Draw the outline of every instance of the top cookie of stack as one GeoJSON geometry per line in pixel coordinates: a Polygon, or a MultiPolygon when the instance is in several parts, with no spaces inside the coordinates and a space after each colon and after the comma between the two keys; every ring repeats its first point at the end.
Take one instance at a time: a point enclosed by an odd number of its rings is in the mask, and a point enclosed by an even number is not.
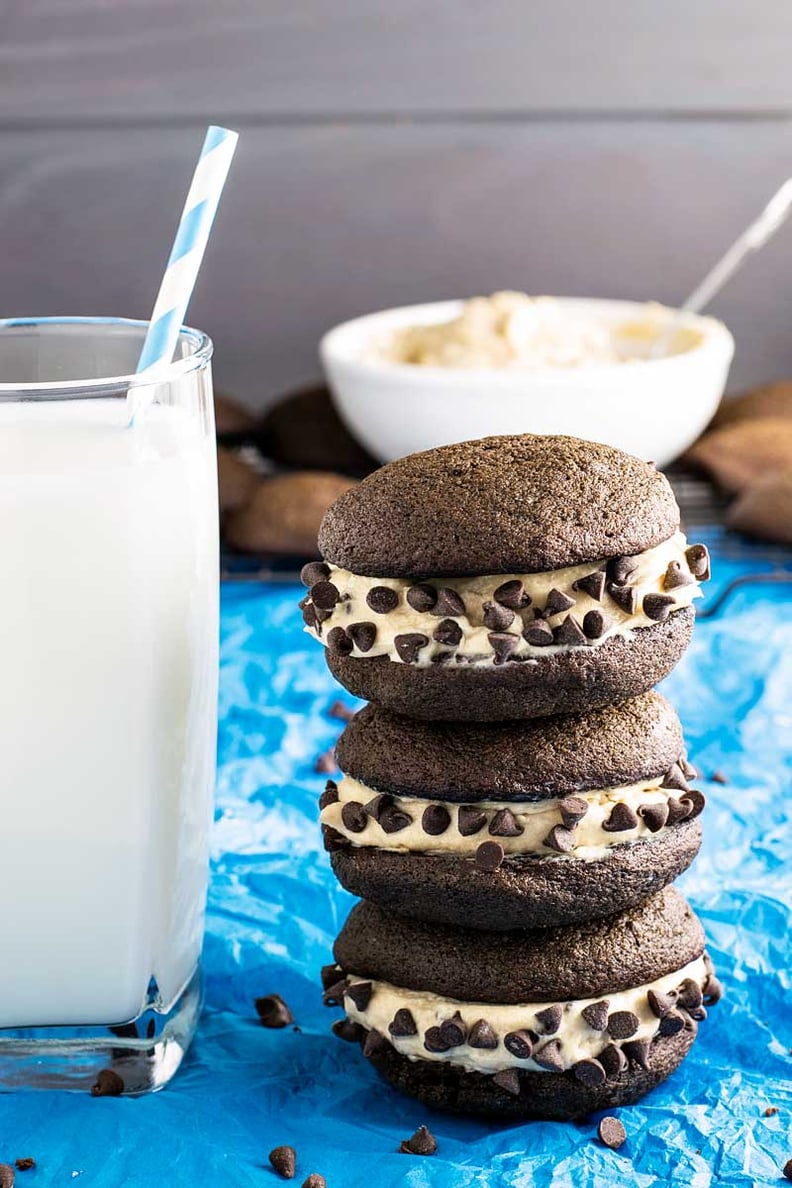
{"type": "Polygon", "coordinates": [[[324,560],[304,567],[303,580],[311,589],[301,605],[306,626],[325,644],[328,666],[351,693],[405,715],[423,719],[496,721],[584,711],[644,693],[672,671],[690,641],[700,580],[709,577],[709,560],[704,545],[689,545],[679,529],[679,510],[668,482],[654,467],[610,447],[568,437],[525,435],[489,438],[435,449],[388,464],[342,496],[326,514],[318,540],[324,560]]]}

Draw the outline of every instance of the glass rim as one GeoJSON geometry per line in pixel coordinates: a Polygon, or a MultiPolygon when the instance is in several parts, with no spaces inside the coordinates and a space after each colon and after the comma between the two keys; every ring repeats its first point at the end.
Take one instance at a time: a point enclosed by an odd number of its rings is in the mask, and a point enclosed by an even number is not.
{"type": "MultiPolygon", "coordinates": [[[[132,388],[167,384],[204,367],[213,355],[213,342],[203,331],[182,325],[179,334],[179,342],[187,340],[193,349],[188,355],[142,373],[70,380],[64,380],[0,383],[0,400],[18,394],[30,397],[38,394],[44,397],[60,394],[89,396],[93,393],[104,395],[116,391],[120,394],[132,388]]],[[[79,316],[57,316],[39,317],[0,318],[0,337],[4,331],[64,326],[136,328],[146,332],[149,321],[117,317],[79,316]]]]}

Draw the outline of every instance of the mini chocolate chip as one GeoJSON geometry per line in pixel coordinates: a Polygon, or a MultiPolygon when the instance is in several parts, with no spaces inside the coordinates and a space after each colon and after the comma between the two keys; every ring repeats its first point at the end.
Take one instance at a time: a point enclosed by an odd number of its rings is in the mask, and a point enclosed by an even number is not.
{"type": "Polygon", "coordinates": [[[364,1035],[365,1029],[358,1023],[345,1017],[345,1018],[334,1021],[331,1027],[332,1033],[338,1038],[346,1042],[359,1042],[364,1035]]]}
{"type": "Polygon", "coordinates": [[[721,1000],[723,993],[723,987],[721,983],[714,973],[710,972],[704,987],[703,994],[704,1002],[708,1005],[714,1005],[721,1000]]]}
{"type": "Polygon", "coordinates": [[[667,594],[649,593],[644,596],[642,604],[644,614],[651,620],[660,622],[666,620],[675,604],[674,598],[667,594]]]}
{"type": "Polygon", "coordinates": [[[553,634],[554,641],[557,645],[566,646],[580,646],[586,643],[586,638],[578,623],[571,614],[568,614],[561,624],[554,629],[553,634]]]}
{"type": "Polygon", "coordinates": [[[591,609],[584,616],[582,625],[585,636],[590,639],[600,639],[610,627],[610,623],[603,611],[596,609],[591,609]]]}
{"type": "Polygon", "coordinates": [[[608,1021],[609,1009],[609,1000],[601,1000],[585,1007],[581,1012],[581,1014],[586,1023],[594,1030],[602,1032],[606,1029],[608,1021]]]}
{"type": "Polygon", "coordinates": [[[300,579],[303,585],[310,588],[320,582],[329,578],[331,572],[329,566],[323,562],[319,561],[312,561],[303,566],[300,573],[300,579]]]}
{"type": "Polygon", "coordinates": [[[498,1047],[498,1037],[491,1025],[483,1018],[476,1021],[472,1026],[469,1032],[468,1039],[468,1046],[476,1049],[493,1050],[498,1047]]]}
{"type": "Polygon", "coordinates": [[[626,1132],[622,1123],[616,1117],[608,1116],[600,1120],[597,1130],[598,1137],[603,1144],[610,1149],[616,1150],[622,1147],[626,1140],[626,1132]]]}
{"type": "Polygon", "coordinates": [[[455,647],[460,643],[463,637],[463,633],[461,627],[452,619],[447,618],[441,621],[434,630],[432,637],[434,641],[446,646],[455,647]]]}
{"type": "Polygon", "coordinates": [[[792,1158],[785,1163],[782,1171],[783,1177],[789,1180],[792,1180],[792,1158]]]}
{"type": "Polygon", "coordinates": [[[433,1155],[437,1150],[437,1141],[425,1125],[421,1125],[410,1138],[402,1141],[399,1147],[399,1152],[424,1156],[433,1155]]]}
{"type": "Polygon", "coordinates": [[[399,597],[398,592],[389,587],[383,586],[377,586],[370,589],[366,596],[366,602],[370,609],[378,614],[386,614],[395,610],[399,603],[399,597]]]}
{"type": "Polygon", "coordinates": [[[311,629],[316,629],[318,624],[316,611],[312,604],[307,604],[302,610],[302,616],[304,624],[311,629]]]}
{"type": "Polygon", "coordinates": [[[123,1092],[124,1088],[124,1081],[118,1073],[111,1069],[102,1069],[98,1074],[90,1092],[92,1097],[120,1096],[123,1092]]]}
{"type": "Polygon", "coordinates": [[[340,593],[336,586],[331,582],[327,580],[320,580],[311,587],[310,592],[311,601],[317,609],[331,611],[336,605],[340,598],[340,593]]]}
{"type": "Polygon", "coordinates": [[[561,1043],[558,1039],[553,1039],[544,1044],[542,1048],[537,1051],[533,1054],[533,1060],[542,1067],[550,1071],[564,1072],[564,1066],[561,1043]]]}
{"type": "Polygon", "coordinates": [[[337,784],[331,779],[326,782],[325,788],[319,799],[319,803],[320,811],[331,805],[338,802],[339,798],[337,784]]]}
{"type": "Polygon", "coordinates": [[[350,841],[344,834],[330,826],[323,825],[322,829],[324,849],[329,853],[345,850],[350,847],[350,841]]]}
{"type": "Polygon", "coordinates": [[[544,609],[546,615],[550,616],[561,613],[570,609],[575,604],[575,600],[556,588],[554,588],[548,593],[544,609]]]}
{"type": "Polygon", "coordinates": [[[495,654],[495,664],[500,665],[506,663],[515,651],[520,642],[519,636],[507,633],[502,633],[490,632],[488,635],[488,641],[495,654]]]}
{"type": "Polygon", "coordinates": [[[363,805],[360,802],[352,801],[344,804],[341,811],[342,820],[344,825],[350,832],[359,833],[366,829],[369,818],[363,805]]]}
{"type": "Polygon", "coordinates": [[[494,592],[493,597],[495,602],[513,611],[517,611],[526,608],[531,602],[531,598],[524,589],[522,582],[515,579],[501,584],[494,592]]]}
{"type": "Polygon", "coordinates": [[[572,589],[576,591],[581,591],[587,594],[596,601],[600,601],[604,590],[606,574],[604,570],[598,570],[572,583],[572,589]]]}
{"type": "Polygon", "coordinates": [[[685,1025],[685,1021],[683,1016],[678,1011],[672,1010],[663,1017],[659,1023],[658,1031],[661,1036],[666,1037],[673,1035],[684,1029],[685,1025]]]}
{"type": "Polygon", "coordinates": [[[614,1012],[608,1016],[607,1031],[613,1039],[627,1039],[634,1035],[640,1025],[639,1017],[633,1011],[624,1010],[614,1012]]]}
{"type": "Polygon", "coordinates": [[[512,812],[507,807],[496,812],[489,825],[488,831],[491,836],[500,837],[514,837],[522,835],[524,831],[524,827],[519,823],[512,812]]]}
{"type": "Polygon", "coordinates": [[[668,818],[668,805],[664,802],[659,803],[640,805],[637,811],[639,817],[643,820],[650,832],[655,833],[665,826],[668,818]]]}
{"type": "Polygon", "coordinates": [[[537,1038],[534,1033],[526,1029],[520,1030],[508,1033],[504,1038],[504,1046],[512,1055],[519,1059],[530,1059],[533,1051],[533,1045],[537,1038]]]}
{"type": "Polygon", "coordinates": [[[383,831],[387,834],[397,833],[412,824],[413,819],[408,813],[392,804],[385,804],[379,812],[378,822],[383,831]]]}
{"type": "Polygon", "coordinates": [[[328,1007],[333,1006],[341,1006],[343,1003],[343,999],[347,984],[347,980],[346,976],[342,974],[340,978],[334,983],[326,988],[323,997],[323,1004],[328,1007]]]}
{"type": "Polygon", "coordinates": [[[620,608],[624,613],[630,616],[636,615],[637,607],[637,592],[634,587],[609,581],[606,585],[607,592],[611,598],[620,608]]]}
{"type": "Polygon", "coordinates": [[[474,835],[480,832],[487,821],[487,817],[486,812],[474,806],[461,806],[458,811],[458,828],[461,835],[465,837],[474,835]]]}
{"type": "Polygon", "coordinates": [[[440,1032],[443,1039],[449,1048],[460,1046],[465,1043],[467,1035],[467,1028],[458,1010],[453,1017],[443,1022],[440,1026],[440,1032]]]}
{"type": "MultiPolygon", "coordinates": [[[[722,785],[726,785],[730,782],[727,777],[723,772],[716,770],[710,776],[710,781],[722,785]]],[[[691,778],[695,778],[695,770],[691,778]]]]}
{"type": "Polygon", "coordinates": [[[662,1019],[674,1008],[676,1001],[676,996],[652,989],[648,989],[647,995],[649,1006],[652,1012],[657,1018],[662,1019]]]}
{"type": "Polygon", "coordinates": [[[483,624],[491,632],[505,632],[514,621],[515,617],[514,611],[494,601],[484,601],[483,606],[483,624]]]}
{"type": "Polygon", "coordinates": [[[684,808],[690,805],[690,811],[687,812],[686,819],[693,819],[699,816],[705,807],[706,802],[702,793],[696,789],[692,789],[680,798],[680,802],[684,808]]]}
{"type": "Polygon", "coordinates": [[[409,588],[406,595],[407,602],[413,609],[419,612],[424,613],[431,611],[434,607],[437,601],[437,591],[433,586],[426,584],[418,584],[409,588]]]}
{"type": "Polygon", "coordinates": [[[498,842],[487,841],[480,844],[477,849],[475,857],[475,862],[479,869],[490,872],[493,872],[499,869],[504,859],[504,849],[498,842]]]}
{"type": "Polygon", "coordinates": [[[609,1044],[600,1052],[598,1058],[609,1078],[619,1076],[627,1067],[628,1061],[619,1047],[613,1044],[609,1044]]]}
{"type": "Polygon", "coordinates": [[[15,1159],[15,1167],[21,1171],[29,1170],[35,1168],[36,1164],[35,1160],[31,1157],[25,1157],[15,1159]]]}
{"type": "Polygon", "coordinates": [[[584,799],[574,796],[569,796],[559,801],[558,806],[564,827],[569,830],[574,829],[588,812],[588,804],[584,799]]]}
{"type": "Polygon", "coordinates": [[[603,1084],[607,1078],[606,1072],[603,1066],[597,1059],[591,1058],[579,1060],[572,1068],[573,1074],[578,1081],[586,1087],[595,1088],[603,1084]]]}
{"type": "Polygon", "coordinates": [[[349,625],[347,629],[348,634],[359,651],[363,653],[370,651],[376,639],[377,631],[376,624],[369,622],[360,622],[349,625]]]}
{"type": "Polygon", "coordinates": [[[688,585],[693,583],[694,579],[691,575],[683,570],[680,562],[673,560],[668,565],[663,580],[663,588],[667,591],[688,585]]]}
{"type": "Polygon", "coordinates": [[[290,1009],[282,997],[276,993],[256,998],[254,1002],[255,1009],[263,1026],[272,1029],[282,1029],[295,1021],[290,1009]]]}
{"type": "Polygon", "coordinates": [[[396,1012],[389,1026],[389,1031],[392,1037],[410,1037],[417,1035],[417,1026],[412,1012],[406,1008],[400,1008],[396,1012]]]}
{"type": "Polygon", "coordinates": [[[602,829],[607,832],[622,832],[634,829],[638,826],[639,820],[633,809],[625,803],[617,802],[613,807],[609,816],[602,824],[602,829]]]}
{"type": "Polygon", "coordinates": [[[689,569],[696,578],[702,581],[709,580],[711,575],[710,570],[710,560],[708,550],[706,546],[702,544],[696,544],[691,546],[687,549],[685,554],[689,569]]]}
{"type": "Polygon", "coordinates": [[[388,1046],[388,1041],[381,1033],[374,1029],[368,1031],[363,1047],[363,1054],[367,1058],[388,1046]]]}
{"type": "Polygon", "coordinates": [[[560,1027],[563,1015],[563,1009],[559,1004],[555,1004],[536,1013],[536,1018],[538,1022],[543,1029],[544,1034],[551,1035],[555,1034],[560,1027]]]}
{"type": "Polygon", "coordinates": [[[551,829],[547,836],[543,839],[543,845],[559,853],[569,853],[575,848],[575,835],[573,830],[560,825],[555,825],[551,829]]]}
{"type": "Polygon", "coordinates": [[[314,771],[323,774],[328,774],[336,772],[338,768],[335,758],[334,748],[331,748],[318,756],[314,764],[314,771]]]}
{"type": "Polygon", "coordinates": [[[369,1004],[373,993],[373,986],[371,982],[363,981],[365,982],[352,983],[346,987],[345,994],[354,1004],[358,1010],[365,1011],[369,1004]]]}
{"type": "Polygon", "coordinates": [[[515,1096],[519,1096],[520,1092],[520,1082],[517,1070],[513,1068],[507,1068],[496,1073],[493,1077],[493,1083],[511,1095],[515,1096]]]}
{"type": "Polygon", "coordinates": [[[434,1053],[443,1053],[448,1051],[451,1046],[445,1039],[439,1026],[434,1026],[426,1030],[424,1037],[424,1046],[427,1051],[434,1053]]]}
{"type": "Polygon", "coordinates": [[[341,968],[337,963],[330,963],[321,967],[320,975],[323,988],[324,991],[336,984],[343,975],[341,968]]]}
{"type": "Polygon", "coordinates": [[[465,605],[460,595],[453,589],[446,587],[439,591],[436,603],[432,611],[433,614],[439,617],[457,617],[464,616],[466,612],[465,605]]]}
{"type": "Polygon", "coordinates": [[[423,831],[431,836],[441,836],[449,827],[451,823],[451,815],[445,806],[440,804],[431,804],[424,810],[421,821],[423,831]]]}
{"type": "Polygon", "coordinates": [[[347,634],[344,628],[339,626],[335,626],[329,630],[327,637],[327,645],[331,654],[346,656],[350,655],[353,649],[353,641],[347,634]]]}
{"type": "Polygon", "coordinates": [[[686,978],[682,983],[678,990],[677,995],[678,1005],[686,1009],[697,1008],[701,1006],[703,1001],[703,995],[702,990],[698,983],[690,978],[686,978]]]}
{"type": "Polygon", "coordinates": [[[325,1178],[323,1175],[316,1173],[311,1173],[302,1184],[301,1188],[327,1188],[327,1183],[325,1178]]]}
{"type": "Polygon", "coordinates": [[[397,635],[394,639],[394,644],[397,652],[400,658],[403,662],[408,664],[413,663],[417,660],[419,653],[429,642],[428,636],[419,633],[407,633],[409,634],[397,635]]]}
{"type": "Polygon", "coordinates": [[[523,638],[531,645],[535,647],[545,647],[553,644],[553,632],[548,623],[541,619],[537,619],[527,625],[523,632],[523,638]]]}
{"type": "Polygon", "coordinates": [[[371,818],[379,822],[382,813],[385,808],[393,805],[393,798],[387,794],[380,793],[364,804],[364,810],[371,818]]]}
{"type": "Polygon", "coordinates": [[[275,1148],[268,1154],[269,1161],[275,1171],[284,1179],[290,1179],[294,1177],[296,1169],[296,1153],[294,1147],[283,1145],[275,1148]]]}
{"type": "Polygon", "coordinates": [[[635,556],[617,556],[608,561],[606,567],[607,578],[611,581],[619,585],[625,585],[636,572],[639,567],[639,557],[635,556]]]}
{"type": "Polygon", "coordinates": [[[644,1070],[649,1070],[650,1066],[649,1058],[650,1046],[650,1040],[645,1039],[632,1039],[625,1041],[622,1045],[622,1050],[629,1061],[636,1063],[644,1070]]]}
{"type": "MultiPolygon", "coordinates": [[[[764,1111],[764,1116],[767,1117],[775,1116],[778,1112],[778,1108],[773,1106],[767,1106],[764,1111]]],[[[791,1166],[792,1165],[792,1161],[790,1161],[791,1166]]]]}

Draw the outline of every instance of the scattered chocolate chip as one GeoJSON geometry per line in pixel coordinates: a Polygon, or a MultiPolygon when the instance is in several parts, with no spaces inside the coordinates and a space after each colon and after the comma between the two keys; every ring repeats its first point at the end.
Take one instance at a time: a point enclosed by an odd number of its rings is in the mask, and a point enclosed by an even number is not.
{"type": "Polygon", "coordinates": [[[554,588],[548,593],[544,609],[547,616],[551,616],[568,610],[575,605],[575,600],[556,588],[554,588]]]}
{"type": "Polygon", "coordinates": [[[650,620],[660,622],[666,620],[675,604],[674,598],[667,594],[649,593],[644,596],[642,604],[643,612],[650,620]]]}
{"type": "Polygon", "coordinates": [[[511,1095],[515,1096],[519,1096],[520,1090],[520,1082],[517,1070],[513,1068],[507,1068],[496,1073],[493,1077],[493,1083],[511,1095]]]}
{"type": "Polygon", "coordinates": [[[563,1009],[559,1004],[555,1004],[538,1012],[536,1016],[538,1022],[543,1029],[544,1034],[548,1035],[552,1035],[556,1033],[560,1027],[563,1015],[563,1009]]]}
{"type": "Polygon", "coordinates": [[[496,812],[489,825],[488,831],[491,836],[498,837],[514,837],[522,835],[524,831],[524,827],[519,823],[513,813],[507,807],[496,812]]]}
{"type": "Polygon", "coordinates": [[[604,589],[606,575],[604,570],[598,570],[572,583],[572,589],[576,591],[581,591],[587,594],[596,601],[600,601],[602,597],[604,589]]]}
{"type": "Polygon", "coordinates": [[[531,602],[531,598],[525,591],[522,583],[515,578],[502,584],[494,592],[493,597],[495,602],[513,611],[517,611],[526,608],[531,602]]]}
{"type": "Polygon", "coordinates": [[[667,804],[668,812],[667,825],[672,826],[685,819],[688,815],[686,806],[684,806],[680,800],[670,796],[667,804]]]}
{"type": "Polygon", "coordinates": [[[617,556],[609,560],[606,567],[607,577],[613,582],[620,585],[626,584],[639,568],[640,557],[636,556],[617,556]]]}
{"type": "Polygon", "coordinates": [[[488,641],[495,654],[495,664],[500,665],[506,663],[515,651],[520,642],[519,636],[507,633],[493,632],[488,633],[488,641]]]}
{"type": "Polygon", "coordinates": [[[608,1021],[609,1009],[609,1000],[602,1000],[589,1005],[582,1010],[581,1014],[586,1023],[594,1030],[602,1032],[606,1029],[608,1021]]]}
{"type": "Polygon", "coordinates": [[[626,1010],[611,1013],[608,1018],[607,1025],[607,1031],[613,1039],[627,1039],[634,1035],[641,1023],[636,1013],[626,1010]]]}
{"type": "Polygon", "coordinates": [[[491,1025],[483,1018],[476,1021],[472,1026],[469,1032],[468,1039],[468,1046],[476,1049],[493,1050],[497,1048],[498,1044],[498,1037],[491,1025]]]}
{"type": "Polygon", "coordinates": [[[336,1037],[346,1042],[359,1042],[363,1035],[365,1030],[360,1024],[347,1018],[343,1018],[335,1021],[331,1026],[331,1030],[336,1037]]]}
{"type": "Polygon", "coordinates": [[[647,1039],[631,1039],[624,1042],[622,1046],[622,1050],[627,1059],[637,1064],[645,1070],[649,1070],[650,1066],[649,1061],[650,1041],[647,1039]]]}
{"type": "Polygon", "coordinates": [[[515,612],[495,601],[484,601],[483,606],[483,623],[488,630],[494,632],[506,632],[515,619],[515,612]]]}
{"type": "Polygon", "coordinates": [[[720,1001],[723,995],[723,987],[721,983],[714,973],[709,973],[703,991],[703,998],[705,1003],[709,1006],[714,1005],[720,1001]]]}
{"type": "Polygon", "coordinates": [[[24,1157],[15,1159],[15,1167],[20,1171],[29,1170],[35,1168],[36,1164],[35,1160],[31,1157],[24,1157]]]}
{"type": "Polygon", "coordinates": [[[406,633],[408,634],[398,635],[394,638],[394,644],[397,652],[401,660],[405,663],[414,663],[418,658],[419,653],[429,642],[428,636],[418,633],[406,633]]]}
{"type": "Polygon", "coordinates": [[[327,580],[320,580],[311,587],[310,592],[311,601],[316,608],[327,611],[332,611],[340,599],[340,593],[336,586],[331,582],[327,580]]]}
{"type": "Polygon", "coordinates": [[[637,593],[634,587],[609,581],[606,585],[607,592],[611,598],[620,608],[624,613],[630,616],[636,615],[637,607],[637,593]]]}
{"type": "Polygon", "coordinates": [[[598,1058],[609,1078],[619,1076],[627,1067],[628,1062],[620,1048],[613,1044],[608,1044],[599,1054],[598,1058]]]}
{"type": "Polygon", "coordinates": [[[565,854],[571,852],[575,846],[575,835],[573,830],[560,825],[555,825],[551,829],[547,836],[543,839],[543,845],[559,853],[565,854]]]}
{"type": "Polygon", "coordinates": [[[399,1152],[424,1156],[433,1155],[437,1150],[437,1141],[425,1125],[421,1125],[410,1138],[402,1141],[399,1147],[399,1152]]]}
{"type": "Polygon", "coordinates": [[[664,827],[667,821],[669,812],[667,803],[661,801],[660,803],[640,805],[637,811],[639,817],[643,820],[650,832],[655,833],[664,827]]]}
{"type": "Polygon", "coordinates": [[[702,581],[709,580],[711,575],[709,554],[706,546],[702,544],[691,545],[687,550],[685,554],[689,569],[696,578],[702,581]]]}
{"type": "Polygon", "coordinates": [[[715,770],[710,776],[710,781],[722,785],[727,785],[729,781],[726,775],[721,770],[715,770]]]}
{"type": "Polygon", "coordinates": [[[323,825],[322,829],[324,849],[329,853],[337,852],[338,851],[348,849],[350,845],[349,839],[339,831],[330,826],[323,825]]]}
{"type": "Polygon", "coordinates": [[[321,967],[320,976],[323,990],[326,990],[337,983],[343,976],[343,972],[337,963],[330,963],[321,967]]]}
{"type": "Polygon", "coordinates": [[[533,1060],[542,1067],[550,1071],[564,1072],[564,1066],[561,1043],[558,1039],[553,1039],[544,1044],[545,1045],[533,1054],[533,1060]]]}
{"type": "Polygon", "coordinates": [[[626,1140],[626,1131],[621,1121],[612,1116],[607,1116],[598,1123],[597,1133],[600,1140],[609,1149],[616,1150],[622,1147],[626,1140]]]}
{"type": "Polygon", "coordinates": [[[662,1019],[675,1007],[676,1001],[676,995],[668,994],[650,988],[647,994],[648,1003],[652,1012],[657,1018],[662,1019]]]}
{"type": "Polygon", "coordinates": [[[588,804],[584,799],[574,796],[569,796],[559,801],[558,807],[564,827],[569,830],[574,829],[588,812],[588,804]]]}
{"type": "Polygon", "coordinates": [[[254,1003],[255,1009],[263,1026],[272,1029],[282,1029],[295,1021],[290,1009],[282,997],[276,993],[256,998],[254,1003]]]}
{"type": "Polygon", "coordinates": [[[433,637],[434,641],[446,646],[455,647],[460,643],[463,637],[463,633],[461,627],[452,619],[447,618],[441,621],[437,626],[433,632],[433,637]]]}
{"type": "Polygon", "coordinates": [[[677,997],[678,1005],[686,1009],[693,1009],[701,1007],[703,1000],[703,995],[702,990],[698,983],[690,978],[686,978],[679,988],[677,997]]]}
{"type": "Polygon", "coordinates": [[[480,844],[477,849],[475,857],[475,862],[479,869],[490,872],[493,872],[499,869],[504,859],[504,849],[498,842],[487,841],[480,844]]]}
{"type": "Polygon", "coordinates": [[[124,1088],[124,1083],[122,1078],[113,1069],[102,1069],[98,1074],[90,1092],[92,1097],[120,1096],[123,1092],[124,1088]]]}
{"type": "Polygon", "coordinates": [[[686,819],[693,819],[699,816],[705,807],[706,802],[702,793],[696,789],[692,789],[680,798],[680,803],[686,810],[686,819]]]}
{"type": "Polygon", "coordinates": [[[543,647],[550,646],[553,642],[553,633],[552,629],[548,623],[541,619],[536,619],[525,627],[523,634],[523,638],[530,644],[535,647],[543,647]]]}
{"type": "Polygon", "coordinates": [[[440,1026],[434,1026],[427,1029],[424,1035],[424,1046],[427,1051],[434,1053],[443,1053],[449,1050],[450,1046],[443,1037],[440,1026]]]}
{"type": "Polygon", "coordinates": [[[366,600],[367,604],[371,610],[378,614],[386,614],[395,610],[399,603],[399,597],[398,592],[389,587],[383,586],[377,586],[369,590],[366,596],[366,600]]]}
{"type": "Polygon", "coordinates": [[[516,1058],[525,1060],[530,1059],[533,1051],[533,1046],[538,1037],[532,1031],[525,1029],[520,1030],[508,1033],[504,1038],[504,1046],[516,1058]]]}
{"type": "Polygon", "coordinates": [[[326,1188],[327,1183],[325,1177],[317,1173],[311,1173],[302,1184],[301,1188],[326,1188]]]}
{"type": "Polygon", "coordinates": [[[785,1163],[783,1170],[783,1175],[787,1180],[792,1180],[792,1158],[785,1163]]]}
{"type": "Polygon", "coordinates": [[[461,835],[465,837],[472,836],[480,832],[487,821],[487,814],[482,810],[474,806],[461,806],[458,811],[458,828],[461,835]]]}
{"type": "Polygon", "coordinates": [[[323,997],[323,1004],[326,1006],[341,1006],[343,1003],[343,999],[347,984],[347,978],[342,974],[340,978],[334,983],[326,988],[323,997]]]}
{"type": "Polygon", "coordinates": [[[580,1083],[587,1087],[595,1088],[603,1084],[607,1078],[606,1072],[599,1060],[592,1058],[587,1058],[579,1061],[572,1067],[573,1074],[580,1083]]]}
{"type": "Polygon", "coordinates": [[[339,626],[335,626],[328,631],[327,638],[327,645],[329,650],[332,654],[346,656],[350,655],[353,649],[353,642],[343,627],[339,626]]]}
{"type": "Polygon", "coordinates": [[[327,780],[325,788],[319,799],[319,805],[321,811],[332,804],[337,803],[339,799],[338,788],[334,780],[327,780]]]}
{"type": "Polygon", "coordinates": [[[434,607],[437,601],[437,592],[435,588],[428,584],[417,584],[409,588],[406,595],[407,601],[411,608],[421,613],[425,613],[431,611],[434,607]]]}
{"type": "Polygon", "coordinates": [[[467,1028],[458,1010],[453,1017],[443,1022],[440,1026],[440,1032],[443,1039],[449,1048],[460,1046],[465,1043],[467,1035],[467,1028]]]}
{"type": "Polygon", "coordinates": [[[283,1145],[275,1148],[268,1154],[269,1161],[275,1171],[284,1179],[290,1179],[294,1177],[296,1169],[296,1152],[294,1148],[290,1146],[283,1145]]]}
{"type": "Polygon", "coordinates": [[[369,622],[359,622],[348,625],[347,632],[351,638],[354,645],[360,652],[365,653],[370,651],[376,639],[377,631],[376,624],[369,622]]]}
{"type": "Polygon", "coordinates": [[[350,984],[346,987],[345,994],[354,1004],[357,1009],[361,1011],[365,1011],[369,1004],[372,996],[373,986],[371,982],[365,981],[350,984]]]}
{"type": "Polygon", "coordinates": [[[636,828],[639,824],[638,816],[630,806],[622,802],[617,802],[613,807],[609,816],[602,824],[602,829],[607,832],[614,833],[628,831],[636,828]]]}
{"type": "Polygon", "coordinates": [[[368,824],[369,818],[363,805],[360,802],[353,801],[343,804],[341,813],[343,824],[350,832],[357,833],[363,832],[368,824]]]}
{"type": "Polygon", "coordinates": [[[370,1029],[367,1034],[363,1047],[363,1055],[367,1058],[386,1047],[389,1044],[387,1040],[381,1033],[374,1029],[370,1029]]]}
{"type": "Polygon", "coordinates": [[[14,1188],[15,1178],[15,1172],[13,1167],[6,1163],[0,1163],[0,1188],[14,1188]]]}
{"type": "Polygon", "coordinates": [[[602,610],[596,609],[591,609],[584,616],[582,626],[584,635],[589,639],[598,639],[602,637],[610,627],[610,622],[602,610]]]}
{"type": "Polygon", "coordinates": [[[764,1116],[767,1117],[775,1116],[778,1112],[778,1108],[773,1106],[768,1106],[764,1111],[764,1116]]]}
{"type": "Polygon", "coordinates": [[[438,836],[443,834],[449,827],[451,823],[451,818],[450,814],[444,805],[436,804],[432,804],[425,809],[422,816],[421,822],[424,832],[432,836],[438,836]]]}
{"type": "Polygon", "coordinates": [[[302,568],[300,574],[300,579],[303,585],[309,588],[329,578],[331,572],[329,566],[320,561],[315,561],[305,564],[302,568]]]}
{"type": "Polygon", "coordinates": [[[557,645],[564,646],[580,646],[586,643],[586,638],[578,623],[570,613],[553,632],[554,641],[557,645]]]}
{"type": "Polygon", "coordinates": [[[680,562],[673,560],[668,565],[663,580],[663,588],[667,591],[688,585],[693,583],[694,579],[690,574],[683,569],[680,562]]]}
{"type": "Polygon", "coordinates": [[[334,748],[331,748],[318,756],[314,763],[314,771],[320,774],[330,774],[336,772],[338,768],[335,758],[334,748]]]}
{"type": "Polygon", "coordinates": [[[417,1026],[412,1012],[406,1008],[400,1008],[396,1012],[389,1026],[389,1033],[394,1037],[410,1037],[417,1034],[417,1026]]]}
{"type": "Polygon", "coordinates": [[[379,815],[379,825],[385,833],[390,834],[399,832],[411,824],[413,819],[408,813],[392,804],[386,804],[381,809],[379,815]]]}
{"type": "Polygon", "coordinates": [[[446,587],[439,591],[436,603],[432,611],[433,614],[441,618],[448,617],[457,617],[464,616],[466,612],[465,605],[460,595],[453,589],[446,587]]]}
{"type": "Polygon", "coordinates": [[[677,1010],[671,1010],[660,1020],[658,1030],[660,1036],[667,1037],[673,1035],[684,1029],[685,1025],[684,1017],[677,1010]]]}

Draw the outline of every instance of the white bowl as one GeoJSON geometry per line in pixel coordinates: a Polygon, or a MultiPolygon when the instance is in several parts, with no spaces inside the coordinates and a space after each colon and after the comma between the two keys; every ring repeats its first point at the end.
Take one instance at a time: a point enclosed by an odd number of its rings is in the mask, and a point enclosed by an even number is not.
{"type": "MultiPolygon", "coordinates": [[[[690,446],[710,420],[722,396],[735,345],[729,330],[714,318],[680,314],[679,328],[696,332],[700,341],[684,352],[655,359],[637,358],[628,362],[530,372],[500,369],[464,369],[393,363],[366,356],[392,331],[405,326],[449,321],[461,312],[462,301],[448,301],[391,309],[348,321],[327,332],[320,344],[321,361],[339,414],[355,437],[378,459],[386,461],[435,446],[497,434],[565,434],[612,445],[663,467],[690,446]]],[[[642,302],[560,298],[556,299],[575,316],[595,319],[611,325],[647,320],[651,308],[642,302]]]]}

